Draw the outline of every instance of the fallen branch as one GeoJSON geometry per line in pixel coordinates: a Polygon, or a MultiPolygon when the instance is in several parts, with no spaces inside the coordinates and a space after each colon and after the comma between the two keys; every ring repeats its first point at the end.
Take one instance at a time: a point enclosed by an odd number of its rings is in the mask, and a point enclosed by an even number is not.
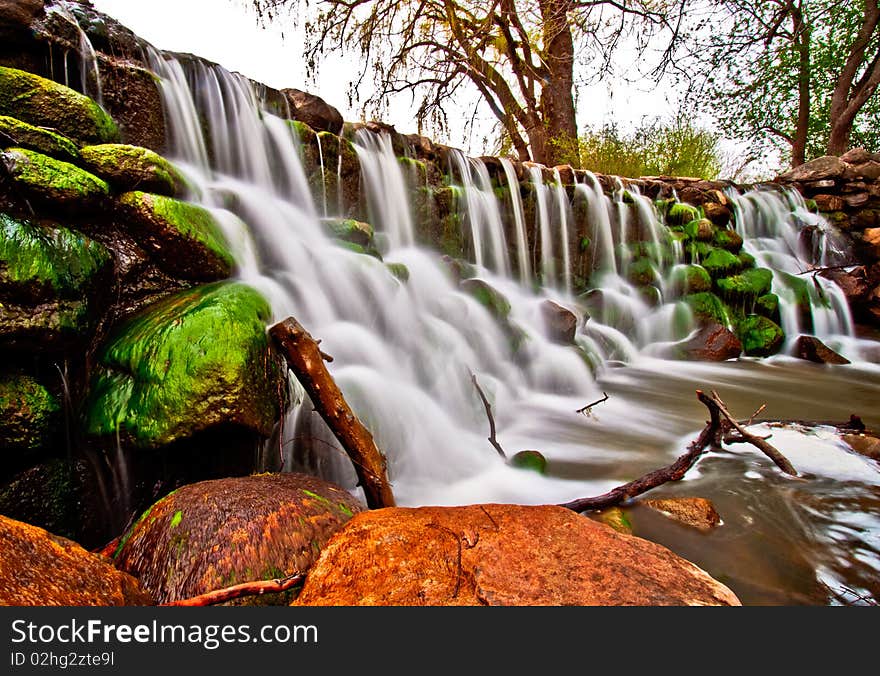
{"type": "Polygon", "coordinates": [[[324,363],[325,356],[314,339],[292,316],[270,328],[269,333],[285,357],[290,368],[303,386],[321,416],[351,459],[364,491],[367,504],[371,509],[395,506],[395,501],[387,475],[386,459],[376,446],[371,434],[355,415],[347,403],[324,363]]]}
{"type": "Polygon", "coordinates": [[[589,415],[593,406],[600,404],[609,399],[609,396],[603,390],[603,397],[575,411],[576,413],[580,414],[589,415]]]}
{"type": "Polygon", "coordinates": [[[502,459],[507,459],[506,453],[501,446],[496,437],[496,426],[490,403],[479,385],[475,374],[471,371],[471,380],[481,399],[489,422],[490,434],[488,440],[498,453],[502,459]]]}
{"type": "Polygon", "coordinates": [[[242,597],[284,592],[290,589],[303,581],[306,576],[302,573],[294,573],[283,578],[243,583],[226,588],[209,592],[186,599],[166,603],[159,605],[166,606],[200,607],[215,605],[242,597]]]}

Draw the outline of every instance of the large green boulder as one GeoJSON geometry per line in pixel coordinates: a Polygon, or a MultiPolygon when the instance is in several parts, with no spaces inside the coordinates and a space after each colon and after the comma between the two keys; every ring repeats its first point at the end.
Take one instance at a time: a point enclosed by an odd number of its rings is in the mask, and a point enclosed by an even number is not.
{"type": "Polygon", "coordinates": [[[0,66],[0,115],[10,116],[32,125],[50,128],[81,143],[102,143],[116,141],[119,137],[119,132],[112,118],[93,100],[61,84],[21,70],[0,66]]]}
{"type": "Polygon", "coordinates": [[[691,309],[694,315],[699,319],[705,321],[712,321],[725,326],[730,326],[732,322],[731,314],[728,308],[720,298],[711,292],[702,292],[685,295],[683,299],[691,309]]]}
{"type": "Polygon", "coordinates": [[[730,300],[743,301],[741,300],[753,301],[770,292],[773,278],[773,273],[768,268],[751,268],[737,275],[717,280],[717,286],[721,296],[730,300]]]}
{"type": "Polygon", "coordinates": [[[743,350],[746,355],[762,357],[769,356],[778,352],[783,343],[785,336],[781,327],[770,319],[766,317],[757,315],[749,315],[739,322],[736,328],[736,332],[743,346],[743,350]]]}
{"type": "Polygon", "coordinates": [[[352,219],[331,219],[322,219],[322,224],[326,233],[332,237],[367,248],[372,242],[374,234],[373,227],[368,223],[352,219]]]}
{"type": "Polygon", "coordinates": [[[673,287],[679,294],[689,294],[707,292],[712,290],[712,281],[707,271],[702,266],[695,264],[675,266],[672,270],[671,279],[673,287]]]}
{"type": "Polygon", "coordinates": [[[105,181],[74,165],[31,150],[19,148],[12,148],[0,154],[0,159],[14,185],[24,196],[40,202],[53,211],[79,211],[85,209],[93,209],[100,204],[103,199],[109,196],[109,186],[105,181]]]}
{"type": "Polygon", "coordinates": [[[10,460],[7,456],[10,452],[29,455],[47,446],[57,428],[59,420],[60,406],[56,398],[42,385],[30,376],[19,374],[0,377],[0,469],[10,460]]]}
{"type": "Polygon", "coordinates": [[[119,327],[100,350],[86,407],[85,430],[91,436],[116,438],[116,434],[138,448],[155,448],[190,437],[201,431],[221,425],[236,425],[268,437],[279,415],[279,397],[286,382],[270,352],[265,328],[272,315],[268,304],[258,292],[243,283],[220,282],[183,291],[155,303],[119,327]]]}
{"type": "Polygon", "coordinates": [[[75,231],[56,225],[41,226],[0,212],[0,300],[2,307],[0,314],[0,343],[31,349],[35,347],[54,348],[79,344],[89,335],[95,318],[91,306],[111,266],[111,256],[103,245],[75,231]]]}
{"type": "Polygon", "coordinates": [[[136,190],[170,196],[182,193],[185,182],[179,171],[167,160],[155,152],[146,148],[122,144],[103,144],[83,147],[80,152],[82,165],[108,182],[111,186],[120,191],[132,191],[136,190]]]}
{"type": "Polygon", "coordinates": [[[712,279],[716,279],[737,273],[743,268],[743,262],[735,255],[724,249],[714,248],[709,251],[707,256],[701,261],[701,265],[706,269],[712,279]]]}
{"type": "Polygon", "coordinates": [[[74,162],[78,160],[79,154],[76,144],[69,139],[53,131],[25,123],[15,118],[0,115],[0,148],[19,147],[39,152],[69,162],[74,162]]]}
{"type": "Polygon", "coordinates": [[[682,226],[700,218],[700,211],[695,207],[684,203],[676,202],[670,206],[666,214],[666,224],[676,226],[682,226]]]}
{"type": "Polygon", "coordinates": [[[129,231],[147,251],[151,252],[158,266],[171,275],[187,279],[202,281],[211,281],[230,277],[234,261],[219,225],[209,211],[200,206],[160,195],[136,191],[123,194],[119,199],[120,216],[128,221],[129,231]]]}

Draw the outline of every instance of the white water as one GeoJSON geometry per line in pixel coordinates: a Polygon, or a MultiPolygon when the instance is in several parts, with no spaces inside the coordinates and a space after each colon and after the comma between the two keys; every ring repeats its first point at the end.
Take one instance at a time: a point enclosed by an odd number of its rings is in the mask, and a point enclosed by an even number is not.
{"type": "MultiPolygon", "coordinates": [[[[837,392],[843,385],[828,380],[843,371],[803,372],[782,358],[758,363],[690,364],[651,358],[664,344],[685,337],[692,325],[688,311],[672,297],[649,303],[622,276],[631,257],[624,249],[629,229],[659,247],[665,235],[646,199],[634,194],[636,219],[621,197],[607,198],[594,176],[575,187],[575,199],[586,199],[597,284],[589,299],[573,299],[568,281],[556,268],[553,252],[569,246],[571,206],[542,182],[539,168],[531,169],[542,260],[530,266],[524,218],[512,197],[512,215],[502,215],[478,162],[457,158],[478,274],[511,302],[509,326],[520,335],[518,352],[511,347],[511,335],[476,300],[461,292],[436,254],[416,246],[407,188],[389,138],[360,129],[355,139],[372,225],[386,237],[385,261],[406,264],[410,281],[401,284],[378,259],[349,252],[325,237],[301,166],[297,139],[286,122],[259,108],[246,80],[215,67],[187,66],[154,54],[156,72],[161,75],[175,157],[197,187],[192,196],[214,210],[235,252],[239,277],[264,292],[278,320],[294,314],[334,358],[331,373],[388,458],[395,495],[403,505],[486,502],[551,503],[599,493],[673,459],[701,425],[705,413],[693,399],[694,388],[716,388],[745,416],[780,383],[774,416],[847,418],[849,408],[880,399],[880,370],[866,363],[844,368],[860,385],[845,398],[793,396],[803,378],[820,376],[837,392]],[[547,477],[508,467],[487,443],[488,426],[482,405],[469,379],[473,371],[492,402],[499,440],[509,454],[537,448],[551,461],[547,477]],[[540,306],[550,298],[578,315],[577,349],[549,341],[540,306]],[[519,280],[511,276],[500,224],[514,222],[519,280]],[[574,413],[605,390],[613,395],[588,417],[574,413]],[[535,293],[529,271],[541,273],[547,285],[535,293]],[[206,122],[209,141],[202,136],[197,110],[206,122]],[[585,323],[584,303],[592,316],[585,323]],[[794,371],[801,379],[785,380],[794,371]]],[[[282,443],[287,468],[308,467],[353,489],[353,472],[331,435],[300,392],[285,422],[282,443]]],[[[776,267],[780,253],[762,239],[775,240],[745,225],[746,246],[767,265],[776,267]]],[[[775,197],[733,197],[742,221],[752,223],[748,210],[775,209],[775,197]]],[[[871,463],[846,463],[846,480],[877,481],[871,463]]],[[[812,454],[809,469],[828,480],[835,480],[841,463],[823,464],[812,454]]],[[[821,331],[848,333],[846,321],[817,321],[821,331]]],[[[659,278],[679,259],[664,260],[656,254],[659,278]]],[[[746,471],[738,464],[732,472],[717,474],[733,483],[746,471]]],[[[880,572],[880,554],[869,545],[868,563],[880,572]]],[[[789,491],[787,480],[771,472],[764,479],[789,491]]],[[[721,499],[731,493],[724,484],[705,490],[721,499]]],[[[822,579],[847,579],[830,564],[822,579]]],[[[749,467],[766,465],[746,451],[749,467]]]]}

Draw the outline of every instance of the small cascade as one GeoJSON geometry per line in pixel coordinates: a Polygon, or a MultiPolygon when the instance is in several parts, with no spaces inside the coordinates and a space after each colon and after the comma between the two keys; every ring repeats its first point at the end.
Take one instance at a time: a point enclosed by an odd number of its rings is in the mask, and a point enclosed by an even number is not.
{"type": "Polygon", "coordinates": [[[319,162],[322,203],[322,215],[326,218],[328,214],[327,192],[323,152],[320,135],[317,131],[315,134],[316,140],[316,144],[318,151],[318,156],[319,162]]]}
{"type": "Polygon", "coordinates": [[[500,159],[505,175],[510,203],[510,211],[513,216],[514,229],[516,240],[518,269],[520,283],[525,287],[531,283],[532,277],[524,212],[520,187],[512,162],[506,158],[500,159]]]}
{"type": "Polygon", "coordinates": [[[557,278],[556,265],[553,250],[551,216],[552,203],[550,193],[543,181],[542,170],[540,166],[533,166],[528,168],[534,194],[535,206],[536,230],[539,234],[539,243],[541,255],[540,265],[535,268],[540,274],[540,278],[545,286],[551,286],[557,278]]]}
{"type": "Polygon", "coordinates": [[[610,200],[604,193],[597,177],[592,172],[586,171],[586,183],[577,183],[575,187],[576,193],[582,196],[588,206],[587,220],[591,227],[592,273],[616,275],[618,271],[610,213],[610,200]]]}
{"type": "MultiPolygon", "coordinates": [[[[96,101],[99,105],[103,105],[103,96],[100,73],[96,51],[87,35],[80,25],[71,7],[66,3],[59,0],[50,5],[46,9],[47,14],[55,14],[75,28],[78,36],[78,42],[79,82],[82,93],[96,101]]],[[[64,58],[64,82],[66,86],[74,87],[68,68],[68,55],[65,51],[64,58]]]]}
{"type": "Polygon", "coordinates": [[[556,213],[558,217],[557,230],[560,236],[560,245],[562,252],[562,261],[563,271],[562,276],[563,290],[566,294],[570,294],[572,288],[571,275],[570,239],[569,235],[572,212],[571,205],[569,200],[558,169],[554,169],[554,179],[553,190],[556,200],[556,213]]]}

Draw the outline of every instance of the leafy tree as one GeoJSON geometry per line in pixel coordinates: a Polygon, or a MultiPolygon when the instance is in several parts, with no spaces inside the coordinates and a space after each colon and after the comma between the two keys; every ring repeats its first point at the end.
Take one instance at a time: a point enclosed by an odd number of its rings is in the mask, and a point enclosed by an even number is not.
{"type": "MultiPolygon", "coordinates": [[[[371,73],[375,88],[365,101],[365,110],[380,111],[390,95],[411,92],[420,126],[427,122],[442,131],[456,105],[466,82],[475,87],[498,121],[520,159],[530,159],[550,165],[578,161],[574,95],[576,71],[590,66],[597,75],[610,73],[614,51],[624,40],[643,56],[653,47],[650,38],[662,34],[671,39],[659,55],[657,68],[663,68],[671,54],[672,40],[681,24],[684,0],[317,0],[306,20],[305,60],[313,73],[327,52],[356,48],[364,65],[351,82],[354,96],[360,98],[361,89],[371,73]]],[[[273,20],[282,8],[309,6],[307,0],[251,0],[262,20],[273,20]]]]}
{"type": "Polygon", "coordinates": [[[793,166],[801,164],[809,157],[824,154],[842,154],[854,141],[876,148],[879,134],[877,89],[880,84],[880,11],[877,0],[715,0],[709,4],[714,15],[700,24],[696,33],[708,33],[713,36],[695,51],[704,59],[700,72],[706,74],[720,126],[729,135],[779,147],[789,152],[793,166]]]}

